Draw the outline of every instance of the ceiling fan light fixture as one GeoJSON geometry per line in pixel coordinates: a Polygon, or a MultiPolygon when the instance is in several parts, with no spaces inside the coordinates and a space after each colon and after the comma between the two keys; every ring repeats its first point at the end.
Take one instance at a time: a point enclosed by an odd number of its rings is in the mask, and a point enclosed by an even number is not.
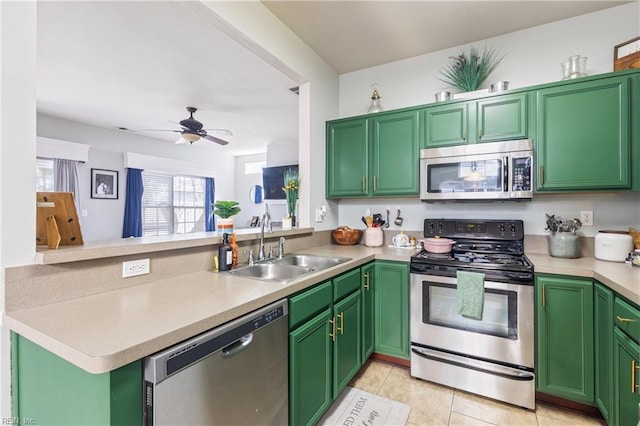
{"type": "Polygon", "coordinates": [[[182,134],[182,138],[183,138],[191,143],[196,142],[201,139],[200,135],[192,133],[187,132],[183,132],[182,134]]]}

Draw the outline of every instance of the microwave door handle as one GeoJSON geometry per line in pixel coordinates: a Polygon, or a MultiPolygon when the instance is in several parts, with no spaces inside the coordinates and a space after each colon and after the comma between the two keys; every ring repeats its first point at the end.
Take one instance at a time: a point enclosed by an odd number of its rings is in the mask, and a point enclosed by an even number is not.
{"type": "Polygon", "coordinates": [[[509,168],[509,158],[510,157],[506,156],[503,159],[503,180],[504,178],[503,187],[503,191],[505,192],[509,192],[510,190],[509,168]]]}

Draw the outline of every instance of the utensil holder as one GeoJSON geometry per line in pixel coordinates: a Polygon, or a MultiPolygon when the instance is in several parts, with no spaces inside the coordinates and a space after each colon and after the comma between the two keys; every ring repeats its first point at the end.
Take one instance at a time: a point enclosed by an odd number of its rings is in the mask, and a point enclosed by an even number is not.
{"type": "Polygon", "coordinates": [[[367,228],[364,232],[363,241],[365,246],[372,247],[379,247],[383,245],[383,241],[384,237],[382,230],[378,227],[367,228]]]}

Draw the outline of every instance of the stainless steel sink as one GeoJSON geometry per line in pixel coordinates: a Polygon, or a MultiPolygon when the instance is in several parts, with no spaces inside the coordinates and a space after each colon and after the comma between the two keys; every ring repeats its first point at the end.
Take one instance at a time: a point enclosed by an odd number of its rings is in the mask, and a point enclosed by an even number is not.
{"type": "Polygon", "coordinates": [[[293,280],[305,274],[323,270],[340,264],[350,260],[350,258],[336,257],[329,257],[313,255],[299,254],[291,254],[283,257],[283,259],[270,259],[266,261],[226,272],[228,274],[258,279],[285,283],[293,280]]]}
{"type": "Polygon", "coordinates": [[[282,259],[273,261],[276,263],[292,265],[312,268],[315,270],[320,270],[335,266],[352,259],[349,258],[337,257],[328,257],[315,255],[301,254],[293,254],[289,255],[285,255],[282,259]]]}
{"type": "Polygon", "coordinates": [[[271,281],[286,282],[290,281],[300,276],[313,271],[312,268],[269,262],[267,263],[260,263],[245,267],[229,271],[228,274],[271,281]]]}

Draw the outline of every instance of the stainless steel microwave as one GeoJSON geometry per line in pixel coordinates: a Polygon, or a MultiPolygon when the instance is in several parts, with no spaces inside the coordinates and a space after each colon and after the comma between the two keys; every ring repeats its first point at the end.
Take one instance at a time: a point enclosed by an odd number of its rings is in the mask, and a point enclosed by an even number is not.
{"type": "Polygon", "coordinates": [[[471,200],[475,201],[506,200],[522,200],[531,199],[533,195],[533,143],[531,139],[517,140],[422,149],[420,153],[420,200],[427,202],[471,200]]]}

